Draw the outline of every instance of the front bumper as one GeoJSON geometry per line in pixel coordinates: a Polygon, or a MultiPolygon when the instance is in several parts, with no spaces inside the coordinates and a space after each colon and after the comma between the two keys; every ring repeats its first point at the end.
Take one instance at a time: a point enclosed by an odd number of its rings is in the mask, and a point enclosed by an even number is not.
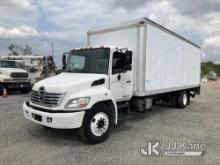
{"type": "Polygon", "coordinates": [[[9,89],[24,89],[31,88],[31,86],[30,82],[3,82],[3,85],[7,87],[9,89]]]}
{"type": "Polygon", "coordinates": [[[76,112],[64,113],[58,112],[60,113],[53,113],[45,112],[38,110],[37,110],[30,106],[28,102],[24,102],[23,107],[23,109],[24,117],[29,120],[38,124],[53,128],[66,129],[80,128],[82,124],[85,112],[85,111],[76,112]]]}

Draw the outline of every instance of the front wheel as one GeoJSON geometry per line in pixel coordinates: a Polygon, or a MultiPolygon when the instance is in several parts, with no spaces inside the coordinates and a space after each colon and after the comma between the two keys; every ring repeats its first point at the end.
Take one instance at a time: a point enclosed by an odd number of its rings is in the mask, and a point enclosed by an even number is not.
{"type": "Polygon", "coordinates": [[[85,141],[92,144],[96,144],[102,142],[107,139],[110,134],[111,130],[113,126],[113,113],[109,110],[107,106],[103,104],[102,104],[94,106],[92,109],[86,111],[85,117],[84,118],[82,127],[79,130],[80,135],[84,141],[85,141]]]}
{"type": "Polygon", "coordinates": [[[24,88],[19,91],[23,94],[26,94],[30,92],[30,88],[24,88]]]}
{"type": "Polygon", "coordinates": [[[4,87],[0,82],[0,96],[4,95],[3,94],[4,87]]]}

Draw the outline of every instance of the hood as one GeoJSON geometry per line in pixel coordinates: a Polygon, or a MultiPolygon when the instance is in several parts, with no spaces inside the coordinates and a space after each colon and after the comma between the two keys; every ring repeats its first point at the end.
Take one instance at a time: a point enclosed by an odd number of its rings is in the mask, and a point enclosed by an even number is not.
{"type": "Polygon", "coordinates": [[[19,73],[29,73],[25,70],[20,68],[0,68],[0,72],[2,72],[2,74],[10,76],[11,73],[16,73],[14,72],[19,73]]]}
{"type": "Polygon", "coordinates": [[[27,73],[27,71],[23,69],[19,68],[0,68],[1,71],[4,72],[12,73],[13,72],[18,72],[27,73]]]}
{"type": "Polygon", "coordinates": [[[91,87],[92,82],[96,80],[98,80],[102,78],[106,79],[107,77],[107,75],[103,74],[96,74],[78,73],[61,73],[61,74],[42,80],[38,82],[33,86],[33,90],[39,90],[40,87],[44,87],[47,92],[61,93],[65,93],[69,91],[73,91],[76,92],[91,87]]]}

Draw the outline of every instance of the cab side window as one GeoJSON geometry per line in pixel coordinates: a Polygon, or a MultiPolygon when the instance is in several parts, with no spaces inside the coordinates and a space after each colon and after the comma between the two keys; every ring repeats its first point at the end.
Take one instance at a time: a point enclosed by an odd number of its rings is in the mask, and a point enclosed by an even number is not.
{"type": "Polygon", "coordinates": [[[112,69],[112,73],[113,75],[119,73],[123,72],[124,70],[123,71],[124,64],[124,60],[123,56],[124,58],[124,53],[118,52],[114,52],[113,54],[112,69]]]}

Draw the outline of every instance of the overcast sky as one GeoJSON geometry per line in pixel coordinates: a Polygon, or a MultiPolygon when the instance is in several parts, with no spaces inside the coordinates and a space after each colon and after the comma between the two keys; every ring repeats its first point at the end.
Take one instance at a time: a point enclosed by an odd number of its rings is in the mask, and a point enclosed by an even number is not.
{"type": "Polygon", "coordinates": [[[9,54],[8,47],[11,43],[18,44],[28,44],[32,46],[34,53],[47,54],[51,53],[49,44],[41,41],[42,38],[48,39],[54,42],[56,61],[60,60],[62,53],[67,51],[74,47],[86,46],[86,32],[92,27],[101,26],[137,18],[147,17],[202,46],[206,56],[205,57],[206,60],[220,61],[220,0],[76,0],[11,0],[0,0],[0,55],[9,54]]]}

